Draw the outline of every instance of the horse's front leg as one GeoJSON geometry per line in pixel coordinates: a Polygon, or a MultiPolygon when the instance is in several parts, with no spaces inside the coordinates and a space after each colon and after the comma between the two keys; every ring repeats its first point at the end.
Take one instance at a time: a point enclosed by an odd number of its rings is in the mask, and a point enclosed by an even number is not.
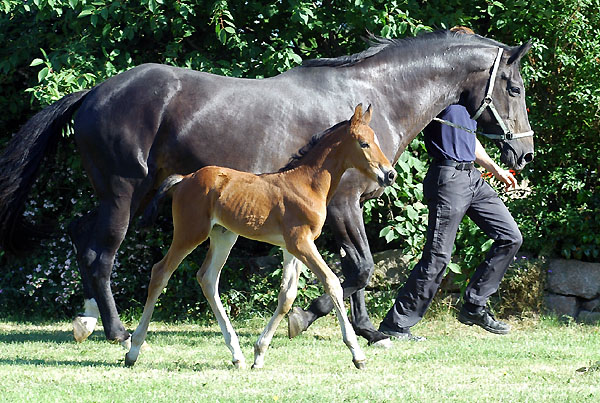
{"type": "Polygon", "coordinates": [[[264,358],[266,351],[281,320],[290,309],[297,295],[298,281],[301,266],[301,263],[285,249],[283,251],[283,271],[278,301],[277,309],[266,327],[258,339],[254,347],[255,360],[252,368],[262,368],[264,365],[264,358]]]}
{"type": "Polygon", "coordinates": [[[232,354],[232,362],[235,367],[240,369],[246,368],[245,359],[241,350],[238,337],[229,319],[220,299],[218,288],[218,284],[221,271],[224,264],[227,259],[231,249],[237,240],[238,235],[219,226],[215,226],[210,233],[210,246],[206,258],[197,274],[197,279],[202,289],[203,293],[207,299],[217,320],[225,340],[225,342],[232,354]]]}
{"type": "Polygon", "coordinates": [[[313,241],[309,238],[298,241],[294,244],[287,244],[286,247],[292,253],[312,271],[322,283],[327,294],[332,300],[342,332],[343,341],[350,350],[352,354],[354,366],[359,369],[365,368],[366,358],[358,343],[355,333],[348,319],[345,307],[343,301],[343,293],[341,285],[338,278],[327,265],[319,253],[313,241]]]}

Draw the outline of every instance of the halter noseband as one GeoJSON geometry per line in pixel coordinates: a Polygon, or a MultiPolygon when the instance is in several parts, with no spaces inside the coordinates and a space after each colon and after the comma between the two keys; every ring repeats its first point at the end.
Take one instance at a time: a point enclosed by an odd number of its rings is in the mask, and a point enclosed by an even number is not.
{"type": "Polygon", "coordinates": [[[498,52],[496,56],[491,74],[488,83],[487,91],[481,105],[471,119],[476,120],[478,119],[486,108],[490,108],[492,113],[503,132],[503,134],[493,134],[474,131],[446,120],[435,117],[433,120],[449,126],[464,130],[473,134],[479,134],[494,140],[509,140],[526,137],[533,136],[534,132],[533,131],[529,131],[521,133],[512,133],[505,124],[493,103],[492,94],[494,88],[496,77],[503,52],[503,48],[498,48],[498,52]]]}

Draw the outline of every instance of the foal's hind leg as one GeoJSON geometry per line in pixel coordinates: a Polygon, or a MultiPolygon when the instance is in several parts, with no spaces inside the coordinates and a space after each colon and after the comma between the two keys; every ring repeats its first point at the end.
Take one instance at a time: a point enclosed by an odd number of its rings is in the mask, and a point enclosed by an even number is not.
{"type": "Polygon", "coordinates": [[[131,337],[131,347],[125,358],[125,365],[130,366],[134,365],[139,355],[140,349],[144,342],[146,337],[148,328],[154,309],[156,303],[162,291],[166,286],[172,274],[183,260],[193,249],[180,248],[174,241],[168,252],[162,260],[154,265],[152,269],[150,282],[148,288],[148,296],[145,304],[143,313],[137,328],[131,337]]]}
{"type": "Polygon", "coordinates": [[[232,354],[232,363],[238,368],[245,368],[245,360],[239,344],[239,340],[235,331],[229,320],[221,301],[218,290],[218,284],[221,270],[233,246],[237,239],[238,235],[220,226],[214,226],[210,234],[210,247],[207,255],[200,269],[197,274],[197,279],[205,295],[218,322],[227,346],[232,354]]]}
{"type": "Polygon", "coordinates": [[[343,301],[343,291],[338,278],[327,265],[319,253],[314,243],[310,238],[298,241],[295,245],[286,245],[289,251],[291,252],[307,266],[319,279],[322,283],[327,294],[331,297],[341,328],[343,340],[352,353],[354,365],[359,369],[363,369],[365,366],[366,358],[359,345],[354,331],[349,321],[343,301]]]}
{"type": "Polygon", "coordinates": [[[283,263],[283,271],[278,301],[277,309],[266,327],[258,339],[254,348],[255,358],[252,368],[262,368],[264,364],[264,358],[266,351],[281,320],[290,309],[297,295],[298,279],[300,273],[301,263],[284,248],[283,253],[284,258],[283,263]]]}

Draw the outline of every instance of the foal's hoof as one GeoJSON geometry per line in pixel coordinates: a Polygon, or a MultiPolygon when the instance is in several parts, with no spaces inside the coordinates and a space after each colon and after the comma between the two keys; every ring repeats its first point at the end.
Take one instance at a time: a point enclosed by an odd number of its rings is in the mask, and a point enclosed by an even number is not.
{"type": "Polygon", "coordinates": [[[83,317],[78,315],[72,322],[74,339],[79,343],[85,341],[92,333],[94,328],[95,322],[93,326],[90,322],[92,318],[83,317]]]}
{"type": "Polygon", "coordinates": [[[356,368],[360,370],[366,369],[366,360],[363,360],[359,361],[353,360],[353,362],[356,368]]]}
{"type": "Polygon", "coordinates": [[[304,317],[304,313],[302,309],[297,307],[293,307],[291,311],[288,314],[288,338],[292,339],[304,331],[308,328],[308,324],[304,317]]]}
{"type": "Polygon", "coordinates": [[[236,369],[240,369],[242,370],[246,369],[246,363],[243,361],[239,360],[237,361],[232,361],[233,364],[236,369]]]}

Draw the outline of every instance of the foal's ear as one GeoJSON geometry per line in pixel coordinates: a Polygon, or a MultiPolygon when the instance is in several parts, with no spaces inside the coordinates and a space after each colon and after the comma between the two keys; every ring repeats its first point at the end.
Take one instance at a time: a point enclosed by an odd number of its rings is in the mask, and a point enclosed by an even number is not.
{"type": "Polygon", "coordinates": [[[351,120],[351,124],[356,124],[354,123],[360,122],[363,116],[362,111],[362,103],[359,103],[355,108],[354,114],[351,120]]]}
{"type": "Polygon", "coordinates": [[[521,46],[513,48],[510,52],[511,53],[509,59],[506,65],[510,65],[515,62],[520,60],[530,49],[532,46],[532,39],[527,42],[522,44],[521,46]]]}
{"type": "Polygon", "coordinates": [[[363,123],[368,124],[370,123],[372,116],[372,110],[371,105],[369,105],[367,110],[363,116],[362,118],[363,122],[363,123]]]}

